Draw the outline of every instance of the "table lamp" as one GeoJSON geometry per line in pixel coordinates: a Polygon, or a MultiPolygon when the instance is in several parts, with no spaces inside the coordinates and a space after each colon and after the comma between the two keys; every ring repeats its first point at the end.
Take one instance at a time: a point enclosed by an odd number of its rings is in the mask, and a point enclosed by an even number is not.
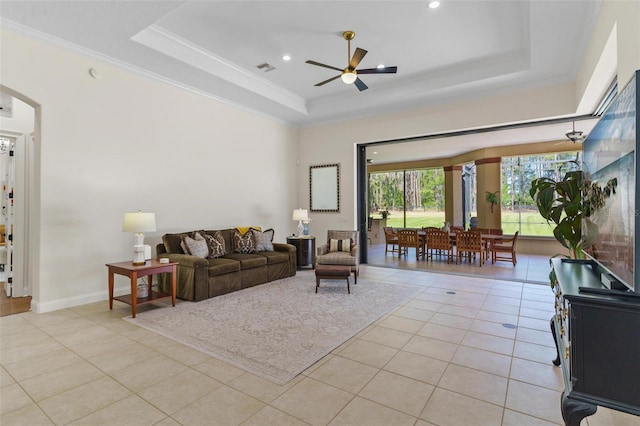
{"type": "Polygon", "coordinates": [[[308,211],[304,209],[294,209],[292,217],[293,222],[294,221],[298,221],[298,224],[297,228],[298,232],[298,236],[301,237],[303,236],[304,228],[303,221],[309,220],[308,213],[308,211]]]}
{"type": "Polygon", "coordinates": [[[143,232],[151,232],[156,231],[156,221],[154,213],[144,213],[140,211],[133,213],[125,213],[123,222],[122,231],[135,233],[134,244],[134,250],[133,265],[144,265],[146,262],[144,248],[144,236],[143,232]]]}

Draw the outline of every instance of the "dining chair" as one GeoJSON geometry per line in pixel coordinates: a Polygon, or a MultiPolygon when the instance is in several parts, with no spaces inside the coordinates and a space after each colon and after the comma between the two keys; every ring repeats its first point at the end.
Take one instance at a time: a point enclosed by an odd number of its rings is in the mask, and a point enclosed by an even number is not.
{"type": "Polygon", "coordinates": [[[516,253],[515,250],[519,231],[516,231],[512,238],[503,238],[499,240],[492,242],[491,247],[491,252],[492,264],[499,260],[511,261],[515,267],[517,263],[516,253]]]}
{"type": "Polygon", "coordinates": [[[483,244],[482,235],[479,231],[462,231],[456,233],[456,237],[457,263],[461,263],[463,257],[467,258],[469,262],[476,259],[476,253],[478,254],[479,266],[481,267],[484,261],[486,255],[483,244]]]}
{"type": "Polygon", "coordinates": [[[440,230],[433,230],[426,232],[426,259],[433,259],[433,255],[439,255],[446,254],[447,258],[447,263],[450,263],[453,258],[454,253],[452,240],[449,234],[449,232],[440,230]]]}
{"type": "Polygon", "coordinates": [[[398,238],[397,231],[391,227],[385,227],[383,228],[385,239],[385,256],[389,250],[389,245],[391,245],[391,250],[392,254],[394,253],[398,253],[399,251],[397,247],[398,243],[398,238]]]}
{"type": "Polygon", "coordinates": [[[416,259],[417,261],[421,255],[424,259],[425,254],[424,251],[424,244],[422,239],[419,234],[418,230],[414,229],[398,229],[398,236],[399,256],[402,256],[402,254],[408,255],[408,248],[414,248],[416,253],[416,259]]]}

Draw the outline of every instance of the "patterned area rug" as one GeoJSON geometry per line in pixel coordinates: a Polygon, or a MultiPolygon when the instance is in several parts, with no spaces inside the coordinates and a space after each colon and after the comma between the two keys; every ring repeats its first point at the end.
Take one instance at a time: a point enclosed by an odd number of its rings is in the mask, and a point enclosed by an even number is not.
{"type": "Polygon", "coordinates": [[[175,306],[139,313],[135,319],[127,317],[129,321],[229,363],[277,384],[283,385],[347,340],[413,295],[420,289],[416,286],[394,284],[360,278],[355,286],[351,277],[351,294],[347,294],[346,280],[322,280],[319,291],[315,294],[315,276],[313,271],[298,271],[297,276],[257,286],[199,302],[181,302],[175,306]]]}

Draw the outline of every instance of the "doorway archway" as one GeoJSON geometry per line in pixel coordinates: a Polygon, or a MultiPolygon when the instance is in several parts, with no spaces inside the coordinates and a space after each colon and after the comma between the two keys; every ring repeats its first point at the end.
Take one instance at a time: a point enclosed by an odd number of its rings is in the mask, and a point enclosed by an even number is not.
{"type": "Polygon", "coordinates": [[[13,244],[13,267],[12,292],[15,297],[32,295],[32,302],[39,300],[39,273],[40,195],[40,126],[41,108],[39,104],[23,94],[17,92],[8,87],[0,85],[0,91],[3,95],[3,99],[9,97],[13,99],[10,112],[6,111],[3,104],[3,112],[0,117],[0,134],[8,135],[14,137],[16,141],[15,152],[15,166],[14,185],[12,197],[14,204],[12,223],[12,229],[6,230],[13,244]]]}

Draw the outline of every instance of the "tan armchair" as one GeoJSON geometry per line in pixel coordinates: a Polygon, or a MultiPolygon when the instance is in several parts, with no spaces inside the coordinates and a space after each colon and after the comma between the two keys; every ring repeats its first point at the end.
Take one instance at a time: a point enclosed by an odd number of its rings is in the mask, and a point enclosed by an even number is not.
{"type": "Polygon", "coordinates": [[[337,265],[350,266],[354,276],[354,282],[357,283],[357,277],[359,273],[359,231],[343,230],[327,230],[327,242],[317,248],[316,264],[321,265],[337,265]],[[330,242],[332,239],[337,240],[351,239],[351,244],[350,251],[330,251],[330,242]]]}

